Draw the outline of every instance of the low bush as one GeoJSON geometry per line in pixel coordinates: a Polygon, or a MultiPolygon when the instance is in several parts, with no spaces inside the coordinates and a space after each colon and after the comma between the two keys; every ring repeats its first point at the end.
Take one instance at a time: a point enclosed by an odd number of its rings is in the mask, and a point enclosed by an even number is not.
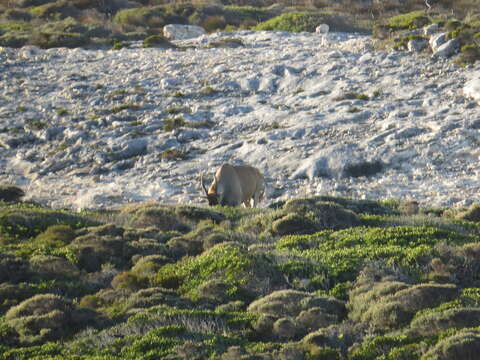
{"type": "Polygon", "coordinates": [[[12,207],[0,208],[0,241],[14,241],[18,239],[26,239],[37,235],[46,230],[49,226],[58,225],[66,225],[76,228],[94,225],[98,223],[78,215],[74,215],[68,212],[45,209],[37,208],[28,208],[12,207]]]}
{"type": "Polygon", "coordinates": [[[130,227],[144,228],[151,227],[155,227],[162,231],[175,231],[186,232],[191,229],[189,226],[180,221],[178,217],[175,213],[174,209],[170,208],[147,204],[147,205],[130,208],[128,207],[122,211],[121,216],[128,217],[127,225],[130,227]]]}
{"type": "Polygon", "coordinates": [[[448,360],[452,359],[473,360],[477,359],[480,349],[480,331],[477,329],[463,329],[439,341],[434,347],[421,357],[421,360],[448,360]]]}
{"type": "Polygon", "coordinates": [[[256,25],[253,29],[258,30],[280,30],[292,32],[314,32],[317,26],[324,23],[329,25],[331,31],[352,31],[353,27],[345,19],[340,16],[326,13],[294,12],[290,12],[278,16],[256,25]]]}
{"type": "Polygon", "coordinates": [[[0,201],[9,202],[20,202],[22,197],[26,195],[25,194],[24,192],[21,188],[11,185],[0,185],[0,201]]]}
{"type": "Polygon", "coordinates": [[[174,264],[167,264],[160,269],[155,279],[155,283],[164,287],[176,289],[193,298],[197,298],[199,286],[214,279],[223,280],[228,286],[225,292],[230,300],[248,300],[257,295],[265,294],[276,283],[282,283],[274,267],[262,256],[247,251],[243,246],[232,243],[224,243],[211,248],[195,258],[187,257],[174,264]]]}
{"type": "Polygon", "coordinates": [[[27,344],[33,344],[50,340],[55,340],[66,336],[74,332],[92,321],[92,313],[88,312],[79,312],[70,301],[62,297],[50,294],[41,294],[24,301],[7,312],[5,317],[8,324],[18,332],[20,341],[27,344]]]}

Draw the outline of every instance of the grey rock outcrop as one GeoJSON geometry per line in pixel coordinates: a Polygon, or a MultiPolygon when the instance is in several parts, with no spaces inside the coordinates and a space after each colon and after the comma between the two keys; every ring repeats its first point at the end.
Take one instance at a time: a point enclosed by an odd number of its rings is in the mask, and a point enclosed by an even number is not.
{"type": "Polygon", "coordinates": [[[204,35],[206,31],[202,27],[194,25],[170,24],[163,27],[163,33],[165,37],[170,40],[183,40],[195,38],[204,35]]]}
{"type": "Polygon", "coordinates": [[[436,57],[446,58],[451,56],[455,54],[458,50],[460,45],[457,39],[452,39],[441,45],[434,51],[433,56],[436,57]]]}
{"type": "Polygon", "coordinates": [[[431,48],[434,53],[441,45],[443,45],[447,40],[447,34],[445,33],[440,33],[431,37],[429,41],[430,48],[431,48]]]}
{"type": "Polygon", "coordinates": [[[427,45],[427,41],[424,39],[410,39],[408,43],[408,50],[411,52],[420,52],[425,49],[425,48],[427,45]]]}

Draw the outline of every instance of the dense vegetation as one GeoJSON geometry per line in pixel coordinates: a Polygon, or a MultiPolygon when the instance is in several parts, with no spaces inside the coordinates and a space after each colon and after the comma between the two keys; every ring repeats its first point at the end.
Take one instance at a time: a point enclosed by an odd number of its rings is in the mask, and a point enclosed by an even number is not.
{"type": "Polygon", "coordinates": [[[480,207],[477,203],[463,210],[419,208],[415,202],[352,200],[344,198],[317,197],[277,203],[266,209],[253,209],[222,207],[166,206],[154,203],[130,205],[121,209],[77,213],[46,208],[34,203],[21,202],[24,192],[14,187],[0,187],[0,359],[322,359],[423,359],[476,359],[480,346],[480,207]]]}
{"type": "MultiPolygon", "coordinates": [[[[191,24],[200,25],[208,31],[229,31],[237,29],[281,30],[296,31],[313,31],[318,24],[327,23],[333,31],[358,31],[371,32],[375,25],[387,25],[378,33],[395,37],[393,30],[400,30],[419,26],[429,22],[444,21],[446,14],[457,21],[451,30],[461,34],[463,49],[466,58],[477,58],[479,37],[478,23],[480,16],[477,0],[431,0],[433,7],[428,11],[423,1],[413,0],[390,0],[376,1],[354,0],[303,0],[298,1],[244,0],[169,1],[165,0],[143,0],[137,1],[115,0],[76,0],[72,1],[58,0],[0,0],[0,46],[20,47],[24,45],[33,44],[43,48],[58,47],[112,47],[116,50],[128,45],[129,41],[144,40],[152,36],[157,36],[156,43],[165,44],[157,38],[162,35],[163,26],[170,23],[191,24]],[[422,15],[412,21],[386,20],[391,17],[414,11],[422,15]]],[[[147,46],[156,46],[150,40],[147,46]]]]}

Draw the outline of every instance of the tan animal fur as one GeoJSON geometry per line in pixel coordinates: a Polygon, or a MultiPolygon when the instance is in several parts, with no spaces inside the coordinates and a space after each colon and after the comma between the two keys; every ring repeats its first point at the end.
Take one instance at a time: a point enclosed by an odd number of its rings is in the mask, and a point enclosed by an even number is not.
{"type": "Polygon", "coordinates": [[[263,197],[265,189],[264,178],[258,169],[254,167],[246,165],[237,165],[233,166],[225,162],[216,172],[213,181],[208,190],[204,184],[203,173],[201,177],[201,184],[206,194],[210,206],[219,204],[225,206],[238,206],[243,203],[247,207],[256,207],[263,197]]]}

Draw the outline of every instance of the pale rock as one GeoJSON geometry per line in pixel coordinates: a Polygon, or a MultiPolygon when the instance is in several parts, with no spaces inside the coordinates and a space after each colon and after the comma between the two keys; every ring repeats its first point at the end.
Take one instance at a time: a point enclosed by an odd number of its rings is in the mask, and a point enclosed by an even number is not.
{"type": "Polygon", "coordinates": [[[328,24],[320,24],[320,25],[316,27],[315,32],[318,34],[327,34],[329,32],[329,28],[330,29],[328,24]]]}
{"type": "Polygon", "coordinates": [[[475,77],[466,83],[463,89],[464,94],[469,97],[473,98],[475,100],[480,103],[480,71],[476,73],[475,77]]]}
{"type": "Polygon", "coordinates": [[[460,45],[457,39],[452,39],[441,45],[435,50],[432,56],[435,57],[447,58],[453,55],[458,51],[460,45]]]}
{"type": "Polygon", "coordinates": [[[176,78],[164,78],[160,80],[160,85],[162,89],[170,89],[175,87],[180,84],[180,79],[176,78]]]}
{"type": "Polygon", "coordinates": [[[144,155],[147,151],[148,141],[146,138],[139,138],[130,140],[123,144],[121,146],[120,150],[116,151],[112,153],[112,158],[116,160],[122,160],[130,158],[136,156],[144,155]]]}
{"type": "Polygon", "coordinates": [[[170,24],[163,27],[163,33],[166,38],[170,40],[184,40],[189,39],[196,38],[205,34],[205,30],[202,27],[194,25],[170,24]]]}
{"type": "Polygon", "coordinates": [[[423,34],[426,35],[432,35],[438,31],[439,27],[440,26],[436,23],[423,27],[423,34]]]}
{"type": "Polygon", "coordinates": [[[366,173],[376,173],[382,170],[382,164],[377,160],[368,160],[363,152],[356,144],[351,143],[344,145],[334,145],[325,149],[321,150],[312,156],[300,162],[298,167],[291,176],[291,179],[298,179],[307,178],[312,181],[315,177],[323,177],[340,179],[352,176],[361,176],[363,167],[366,173]]]}
{"type": "Polygon", "coordinates": [[[430,48],[435,52],[439,47],[445,43],[446,43],[447,39],[447,33],[439,33],[439,34],[432,36],[429,41],[430,48]]]}
{"type": "Polygon", "coordinates": [[[187,143],[193,140],[202,139],[200,138],[206,137],[205,131],[190,129],[178,129],[174,131],[174,134],[177,138],[178,142],[183,143],[187,143]]]}
{"type": "Polygon", "coordinates": [[[408,41],[408,50],[411,52],[421,52],[427,45],[427,41],[423,39],[412,39],[408,41]]]}

